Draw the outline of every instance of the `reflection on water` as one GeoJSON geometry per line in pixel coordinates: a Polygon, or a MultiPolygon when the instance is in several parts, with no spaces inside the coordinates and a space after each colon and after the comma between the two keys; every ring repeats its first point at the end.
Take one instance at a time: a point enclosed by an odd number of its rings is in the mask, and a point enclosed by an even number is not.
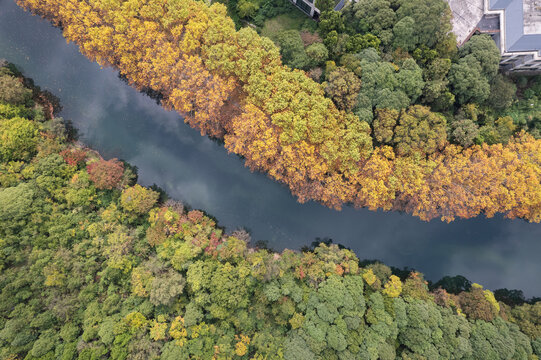
{"type": "Polygon", "coordinates": [[[413,267],[425,273],[430,280],[446,275],[461,274],[492,289],[504,287],[523,289],[528,296],[541,296],[541,282],[537,279],[541,269],[541,225],[515,220],[477,218],[445,224],[437,220],[427,223],[407,215],[346,208],[339,213],[314,203],[298,204],[285,188],[261,174],[250,173],[239,158],[227,153],[222,146],[201,136],[182,122],[177,114],[163,110],[152,100],[129,87],[110,69],[102,69],[82,56],[74,44],[67,45],[60,32],[47,22],[22,11],[12,0],[0,0],[0,57],[15,63],[40,86],[60,96],[63,107],[62,116],[73,120],[80,131],[82,141],[100,151],[104,157],[121,157],[139,168],[140,181],[144,184],[157,183],[173,197],[184,201],[193,207],[202,209],[219,219],[221,225],[231,230],[242,225],[250,230],[254,239],[267,241],[271,248],[299,248],[312,242],[317,237],[327,237],[354,250],[360,258],[380,259],[390,265],[413,267]]]}

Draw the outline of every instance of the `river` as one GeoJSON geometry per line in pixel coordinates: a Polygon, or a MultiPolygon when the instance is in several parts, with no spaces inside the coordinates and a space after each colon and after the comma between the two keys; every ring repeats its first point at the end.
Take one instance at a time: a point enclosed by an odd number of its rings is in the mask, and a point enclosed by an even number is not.
{"type": "Polygon", "coordinates": [[[328,238],[354,250],[360,259],[379,259],[389,265],[414,268],[424,273],[428,279],[436,280],[445,275],[462,275],[491,289],[503,288],[522,289],[527,296],[541,296],[541,225],[518,220],[509,220],[499,216],[492,219],[479,218],[455,221],[449,224],[436,220],[424,222],[405,214],[348,208],[336,212],[315,203],[298,204],[286,188],[259,173],[251,173],[237,156],[230,154],[219,144],[212,141],[185,125],[178,114],[164,110],[151,99],[131,88],[112,69],[103,69],[80,54],[76,45],[67,44],[60,31],[47,22],[18,8],[13,0],[0,0],[0,56],[17,65],[40,86],[58,95],[64,108],[60,116],[73,121],[84,143],[100,151],[105,158],[115,157],[124,159],[138,167],[140,183],[147,185],[155,183],[167,191],[171,197],[179,199],[194,208],[201,209],[216,217],[229,230],[244,226],[250,231],[253,239],[267,241],[270,248],[280,250],[285,247],[297,249],[319,238],[328,238]]]}

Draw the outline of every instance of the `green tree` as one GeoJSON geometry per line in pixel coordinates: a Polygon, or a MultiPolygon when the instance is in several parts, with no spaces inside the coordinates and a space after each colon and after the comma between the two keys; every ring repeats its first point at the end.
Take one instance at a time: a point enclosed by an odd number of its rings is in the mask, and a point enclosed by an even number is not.
{"type": "Polygon", "coordinates": [[[488,80],[483,74],[483,70],[481,65],[477,59],[473,54],[469,54],[459,60],[458,63],[452,65],[449,74],[449,81],[453,87],[456,98],[461,105],[469,102],[482,103],[489,97],[490,91],[490,86],[488,80]]]}
{"type": "MultiPolygon", "coordinates": [[[[450,34],[452,29],[450,20],[452,16],[448,3],[443,0],[426,1],[422,0],[401,1],[400,6],[396,12],[397,17],[401,20],[407,17],[411,18],[414,22],[408,21],[413,27],[412,39],[417,40],[419,44],[423,44],[431,48],[435,46],[438,42],[444,41],[446,37],[450,34]]],[[[404,26],[408,24],[407,22],[404,26]]]]}
{"type": "Polygon", "coordinates": [[[4,189],[0,189],[0,220],[6,225],[9,220],[13,221],[14,223],[25,218],[29,214],[33,211],[32,206],[34,191],[28,183],[21,183],[15,187],[11,187],[4,189]]]}
{"type": "Polygon", "coordinates": [[[402,49],[409,52],[413,51],[416,47],[419,42],[419,40],[415,33],[415,21],[411,16],[406,16],[397,22],[393,27],[393,47],[402,49]]]}
{"type": "Polygon", "coordinates": [[[489,81],[495,77],[498,71],[501,57],[500,52],[496,44],[492,39],[490,35],[483,34],[472,36],[460,49],[459,55],[462,58],[466,57],[471,54],[475,57],[481,66],[481,74],[489,81]]]}
{"type": "Polygon", "coordinates": [[[406,59],[403,63],[400,69],[396,75],[398,82],[398,88],[402,90],[409,98],[412,104],[416,102],[419,97],[422,93],[425,84],[423,78],[422,70],[413,59],[406,59]]]}
{"type": "Polygon", "coordinates": [[[350,36],[347,41],[346,46],[346,50],[351,53],[357,53],[365,49],[370,47],[379,50],[380,42],[379,38],[374,35],[370,34],[361,35],[357,33],[356,35],[350,36]]]}
{"type": "Polygon", "coordinates": [[[315,6],[319,9],[321,13],[328,11],[332,11],[334,9],[335,5],[335,0],[315,0],[315,6]]]}
{"type": "Polygon", "coordinates": [[[6,102],[12,104],[26,104],[31,100],[32,94],[31,90],[25,88],[20,79],[4,73],[0,73],[0,102],[6,102]]]}
{"type": "Polygon", "coordinates": [[[247,18],[254,17],[259,9],[259,5],[257,1],[251,0],[238,0],[236,7],[238,14],[241,18],[247,18]]]}
{"type": "Polygon", "coordinates": [[[178,297],[183,291],[185,285],[185,281],[181,274],[173,270],[169,270],[160,274],[154,278],[151,284],[150,298],[150,302],[156,305],[171,305],[174,299],[178,297]]]}
{"type": "Polygon", "coordinates": [[[357,55],[351,54],[344,54],[340,59],[340,65],[350,70],[351,71],[360,78],[361,78],[362,74],[362,71],[361,62],[357,55]]]}
{"type": "Polygon", "coordinates": [[[323,43],[315,43],[306,47],[305,52],[306,50],[306,55],[310,58],[312,66],[317,66],[321,65],[328,59],[329,55],[329,53],[326,47],[323,43]]]}
{"type": "Polygon", "coordinates": [[[148,212],[155,204],[159,197],[159,193],[148,189],[144,188],[138,184],[135,185],[126,189],[122,191],[120,202],[123,208],[128,211],[137,214],[144,214],[148,212]]]}
{"type": "Polygon", "coordinates": [[[38,128],[34,122],[23,118],[16,117],[9,119],[0,119],[0,161],[6,162],[10,161],[25,160],[29,159],[35,153],[38,140],[38,128]]]}
{"type": "Polygon", "coordinates": [[[344,32],[345,28],[344,20],[341,12],[335,11],[327,11],[321,13],[318,27],[318,31],[324,39],[330,32],[335,31],[338,33],[344,32]]]}
{"type": "Polygon", "coordinates": [[[432,288],[443,288],[448,292],[452,294],[458,294],[465,291],[470,291],[472,284],[468,279],[460,275],[450,277],[452,276],[445,276],[433,285],[432,288]]]}
{"type": "Polygon", "coordinates": [[[439,110],[444,110],[454,104],[454,96],[449,92],[447,75],[451,67],[451,60],[447,59],[437,58],[430,62],[424,70],[423,75],[425,82],[425,86],[423,93],[424,98],[423,101],[427,103],[434,103],[439,110]],[[450,102],[444,100],[450,96],[452,97],[450,102]]]}
{"type": "Polygon", "coordinates": [[[283,62],[293,68],[303,69],[307,67],[310,63],[310,59],[306,54],[302,40],[300,36],[299,31],[295,30],[287,30],[280,32],[277,36],[277,42],[280,48],[280,52],[282,56],[283,62]]]}
{"type": "Polygon", "coordinates": [[[514,83],[503,75],[499,74],[494,77],[490,85],[490,95],[488,99],[488,103],[492,108],[500,110],[510,107],[515,99],[516,91],[516,87],[514,83]]]}
{"type": "Polygon", "coordinates": [[[377,36],[381,39],[383,44],[386,45],[389,43],[390,37],[383,34],[387,31],[392,37],[392,33],[390,30],[396,21],[396,15],[391,5],[391,2],[387,0],[359,0],[344,9],[344,13],[347,19],[347,23],[352,25],[356,31],[362,34],[369,32],[377,36]]]}

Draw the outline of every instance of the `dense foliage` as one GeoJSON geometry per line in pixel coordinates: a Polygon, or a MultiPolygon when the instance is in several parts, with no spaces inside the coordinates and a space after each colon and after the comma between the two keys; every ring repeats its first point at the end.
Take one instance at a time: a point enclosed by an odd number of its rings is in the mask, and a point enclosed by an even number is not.
{"type": "MultiPolygon", "coordinates": [[[[311,251],[297,253],[286,250],[281,254],[247,247],[247,234],[240,231],[226,236],[214,222],[199,211],[185,211],[180,203],[156,204],[158,194],[133,183],[133,175],[126,168],[121,180],[103,187],[103,178],[91,179],[92,165],[105,162],[94,152],[66,142],[62,132],[49,130],[56,119],[44,118],[39,122],[40,105],[24,107],[3,102],[0,124],[5,128],[14,121],[36,130],[18,136],[18,144],[2,143],[1,149],[10,148],[13,156],[2,159],[0,200],[1,274],[0,313],[2,356],[11,360],[24,355],[26,359],[171,358],[315,358],[389,358],[402,357],[481,358],[489,351],[495,358],[534,359],[533,351],[539,354],[540,331],[539,303],[510,308],[496,302],[492,293],[477,286],[459,288],[455,295],[439,288],[431,294],[419,273],[412,273],[401,281],[385,265],[375,264],[361,268],[354,254],[347,250],[322,244],[311,251]],[[523,332],[503,318],[519,324],[523,332]]],[[[452,290],[448,280],[440,285],[452,290]]]]}
{"type": "MultiPolygon", "coordinates": [[[[412,28],[418,61],[406,57],[400,66],[382,60],[375,47],[377,39],[367,34],[353,37],[349,47],[361,54],[346,59],[351,69],[331,71],[329,78],[337,82],[323,86],[313,81],[303,72],[282,65],[278,48],[268,38],[262,38],[252,29],[244,28],[237,32],[223,5],[214,3],[210,6],[196,0],[135,0],[131,1],[19,0],[21,5],[50,19],[62,27],[66,38],[79,44],[84,54],[104,65],[114,66],[136,87],[159,92],[163,97],[163,104],[186,115],[185,120],[204,134],[223,138],[228,150],[243,156],[251,169],[267,172],[271,177],[286,184],[301,201],[313,199],[335,208],[347,203],[360,207],[402,210],[426,220],[436,217],[446,220],[483,214],[490,216],[499,212],[509,217],[520,217],[537,222],[541,221],[541,141],[524,132],[510,138],[515,129],[512,119],[504,117],[492,121],[479,115],[475,104],[465,104],[460,122],[451,127],[456,140],[464,145],[471,143],[479,136],[492,140],[468,148],[448,143],[439,130],[450,125],[445,118],[431,112],[429,108],[413,104],[421,95],[425,76],[415,61],[428,63],[426,76],[432,79],[430,96],[436,102],[451,98],[446,90],[447,81],[456,88],[459,102],[486,95],[473,93],[468,85],[473,78],[485,90],[497,64],[492,56],[486,56],[486,42],[482,39],[462,49],[458,63],[435,56],[436,50],[417,44],[427,40],[443,54],[453,52],[441,16],[448,9],[437,4],[427,9],[435,18],[424,15],[424,1],[407,2],[396,13],[402,19],[431,18],[428,24],[412,28]],[[379,121],[386,129],[374,129],[374,133],[385,133],[390,142],[373,143],[370,121],[377,106],[401,111],[394,121],[379,121]],[[357,103],[353,104],[358,85],[354,77],[361,73],[361,86],[357,103]],[[486,128],[476,129],[476,118],[485,118],[486,128]],[[428,40],[426,33],[435,30],[438,35],[428,40]],[[461,69],[476,72],[466,76],[461,69]],[[417,126],[423,127],[415,131],[409,130],[417,126]],[[353,107],[357,113],[346,112],[353,107]]],[[[341,14],[330,13],[321,17],[320,30],[338,38],[345,27],[341,14]]],[[[384,22],[366,23],[357,26],[378,29],[384,22]]],[[[320,61],[321,49],[312,49],[311,53],[320,61]]],[[[391,34],[386,26],[380,32],[391,34]]]]}
{"type": "MultiPolygon", "coordinates": [[[[34,88],[34,103],[27,90],[0,103],[0,128],[3,139],[14,139],[13,128],[22,128],[13,141],[0,143],[3,156],[0,161],[0,356],[4,359],[234,359],[450,359],[537,359],[541,352],[541,302],[527,304],[519,293],[501,293],[513,307],[497,302],[493,293],[465,280],[446,279],[431,293],[421,275],[416,272],[394,275],[388,267],[377,262],[362,267],[352,251],[323,243],[302,253],[286,250],[279,254],[268,250],[248,247],[249,235],[241,230],[226,235],[211,218],[196,210],[187,211],[179,201],[158,202],[158,193],[134,183],[134,173],[128,165],[122,166],[115,160],[107,163],[95,152],[70,141],[54,114],[40,115],[49,104],[34,88]],[[96,168],[124,169],[120,178],[91,177],[96,168]]],[[[9,78],[12,86],[20,87],[21,81],[2,68],[0,78],[9,78]]]]}

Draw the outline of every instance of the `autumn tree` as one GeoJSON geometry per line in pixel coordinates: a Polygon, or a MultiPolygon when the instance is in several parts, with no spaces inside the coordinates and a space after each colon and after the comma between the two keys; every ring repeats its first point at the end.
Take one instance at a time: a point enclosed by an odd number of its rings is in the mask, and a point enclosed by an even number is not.
{"type": "MultiPolygon", "coordinates": [[[[326,77],[337,71],[345,73],[345,86],[329,86],[328,91],[335,99],[325,97],[325,90],[302,71],[283,66],[278,47],[248,27],[237,31],[223,4],[188,0],[163,3],[135,1],[130,7],[119,1],[68,3],[51,1],[19,0],[20,4],[62,26],[64,37],[78,44],[85,55],[105,66],[115,66],[136,89],[152,90],[162,95],[162,104],[183,114],[185,121],[203,134],[223,139],[228,150],[242,156],[250,169],[266,172],[274,179],[287,185],[299,201],[314,200],[335,209],[348,202],[361,207],[402,210],[426,220],[436,217],[449,221],[457,217],[492,216],[498,211],[510,217],[523,217],[531,221],[539,221],[539,160],[534,156],[539,150],[539,140],[517,132],[505,116],[483,123],[474,141],[485,145],[472,145],[467,149],[454,145],[446,145],[445,118],[415,104],[420,99],[434,110],[448,111],[454,104],[487,103],[498,59],[492,42],[474,36],[455,61],[455,46],[449,30],[449,7],[444,1],[398,3],[385,0],[362,0],[348,5],[342,13],[330,11],[322,13],[319,29],[330,58],[339,62],[340,70],[328,63],[326,77]],[[393,136],[381,135],[380,147],[373,148],[370,126],[376,109],[393,109],[401,113],[392,130],[393,136]],[[410,55],[398,45],[412,48],[412,41],[419,42],[410,55]],[[344,57],[348,49],[355,51],[371,43],[358,53],[344,57]],[[378,37],[380,54],[373,46],[378,42],[368,34],[378,37]],[[359,90],[353,76],[362,77],[359,90]]],[[[470,124],[450,128],[450,139],[463,145],[470,144],[473,133],[470,124]]],[[[318,62],[323,58],[322,46],[309,49],[318,62]]],[[[305,46],[301,39],[285,38],[284,45],[305,46]]],[[[271,2],[258,3],[265,12],[271,2]]],[[[526,121],[533,129],[536,117],[526,121]]]]}
{"type": "Polygon", "coordinates": [[[92,162],[87,165],[87,171],[92,181],[98,189],[112,189],[116,187],[120,182],[122,178],[124,171],[124,166],[122,162],[116,159],[105,160],[100,158],[99,160],[92,162]]]}
{"type": "Polygon", "coordinates": [[[325,92],[335,103],[339,109],[346,110],[351,110],[356,104],[358,93],[361,87],[361,81],[354,73],[343,67],[339,67],[328,75],[327,81],[325,87],[325,92]]]}
{"type": "Polygon", "coordinates": [[[430,112],[430,109],[420,106],[414,106],[400,112],[393,110],[381,110],[377,111],[377,116],[374,122],[374,133],[378,141],[382,143],[394,143],[398,154],[403,155],[409,155],[416,151],[420,151],[424,154],[430,154],[443,147],[446,141],[446,121],[444,117],[438,114],[430,112]]]}

